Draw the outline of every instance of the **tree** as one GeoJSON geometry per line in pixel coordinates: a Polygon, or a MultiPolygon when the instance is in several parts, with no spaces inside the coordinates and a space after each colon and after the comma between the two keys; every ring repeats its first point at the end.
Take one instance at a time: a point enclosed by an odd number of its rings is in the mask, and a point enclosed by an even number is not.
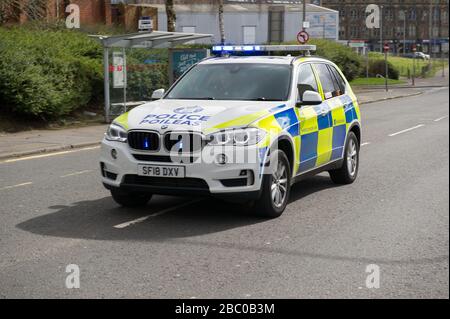
{"type": "Polygon", "coordinates": [[[174,0],[166,0],[165,3],[167,19],[167,30],[170,32],[175,32],[176,30],[176,14],[174,8],[174,0]]]}
{"type": "Polygon", "coordinates": [[[223,0],[219,0],[219,27],[221,40],[221,44],[225,44],[226,38],[225,40],[225,35],[224,16],[224,2],[223,0]]]}
{"type": "Polygon", "coordinates": [[[4,23],[10,18],[14,19],[18,19],[21,13],[22,14],[26,15],[28,19],[32,20],[36,20],[44,18],[46,14],[47,1],[45,0],[0,0],[0,24],[4,23]]]}

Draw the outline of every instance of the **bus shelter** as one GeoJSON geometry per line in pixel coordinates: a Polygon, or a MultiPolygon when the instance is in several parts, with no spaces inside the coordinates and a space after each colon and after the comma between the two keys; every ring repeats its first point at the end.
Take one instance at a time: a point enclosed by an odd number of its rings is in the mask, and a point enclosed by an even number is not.
{"type": "Polygon", "coordinates": [[[104,35],[91,35],[103,45],[104,87],[104,97],[105,119],[108,124],[110,122],[111,116],[115,116],[127,111],[130,108],[144,103],[148,101],[148,97],[151,93],[147,92],[152,83],[158,83],[159,78],[164,78],[167,74],[164,67],[159,67],[163,65],[167,66],[163,58],[156,53],[150,53],[154,49],[164,49],[173,48],[178,45],[201,39],[210,39],[214,36],[210,34],[153,31],[149,32],[143,32],[121,35],[108,36],[104,35]],[[127,62],[127,54],[133,51],[129,49],[139,49],[133,58],[134,61],[140,61],[133,66],[133,70],[130,71],[130,66],[127,62]],[[128,71],[135,72],[130,80],[128,71]],[[134,84],[131,89],[128,84],[131,80],[134,84]],[[135,75],[140,71],[143,71],[140,77],[135,75]]]}

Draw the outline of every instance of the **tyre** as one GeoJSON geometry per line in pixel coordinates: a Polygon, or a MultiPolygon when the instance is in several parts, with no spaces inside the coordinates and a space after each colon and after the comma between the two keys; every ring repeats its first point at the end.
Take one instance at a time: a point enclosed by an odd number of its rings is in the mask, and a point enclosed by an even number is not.
{"type": "Polygon", "coordinates": [[[142,207],[146,205],[150,200],[152,196],[152,194],[129,192],[117,189],[112,189],[111,192],[112,197],[116,203],[124,207],[134,208],[138,207],[142,207]]]}
{"type": "Polygon", "coordinates": [[[271,166],[267,166],[271,173],[264,174],[261,189],[261,196],[254,204],[254,212],[259,216],[266,218],[275,218],[280,216],[284,211],[288,203],[290,191],[291,173],[291,169],[288,158],[284,152],[280,150],[276,150],[271,154],[270,161],[271,166]]]}
{"type": "Polygon", "coordinates": [[[337,184],[349,184],[353,183],[356,179],[358,174],[359,166],[359,152],[360,146],[358,140],[356,136],[353,132],[349,132],[346,145],[345,147],[343,164],[341,168],[335,170],[329,171],[330,176],[333,182],[337,184]]]}

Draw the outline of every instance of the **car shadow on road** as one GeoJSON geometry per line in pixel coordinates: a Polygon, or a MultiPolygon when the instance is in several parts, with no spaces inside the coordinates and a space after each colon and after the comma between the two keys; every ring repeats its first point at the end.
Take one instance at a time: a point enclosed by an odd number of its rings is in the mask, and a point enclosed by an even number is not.
{"type": "MultiPolygon", "coordinates": [[[[181,198],[161,196],[155,196],[147,207],[136,209],[123,208],[114,203],[110,196],[104,198],[88,201],[77,202],[70,206],[56,205],[48,208],[57,211],[33,218],[17,225],[18,229],[41,235],[57,237],[102,240],[129,240],[162,241],[167,239],[193,237],[261,223],[273,222],[273,220],[263,219],[251,213],[251,208],[247,205],[229,203],[213,198],[205,198],[186,206],[159,215],[158,212],[193,200],[193,198],[181,198]],[[120,229],[113,227],[148,215],[149,218],[139,223],[120,229]]],[[[294,202],[325,189],[335,186],[328,177],[317,176],[295,185],[292,189],[290,203],[294,202]]]]}

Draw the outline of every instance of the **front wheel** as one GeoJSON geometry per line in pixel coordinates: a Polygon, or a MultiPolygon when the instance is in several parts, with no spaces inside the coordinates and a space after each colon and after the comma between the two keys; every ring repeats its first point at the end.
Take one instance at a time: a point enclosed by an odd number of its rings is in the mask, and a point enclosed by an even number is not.
{"type": "Polygon", "coordinates": [[[266,172],[263,178],[262,185],[262,191],[261,196],[255,203],[255,213],[260,216],[270,218],[275,218],[280,216],[284,211],[288,203],[290,191],[291,171],[289,161],[285,153],[280,150],[276,150],[271,154],[270,161],[269,172],[266,172]]]}
{"type": "Polygon", "coordinates": [[[359,150],[360,148],[358,140],[356,136],[353,132],[349,132],[344,154],[344,160],[343,164],[341,168],[335,170],[329,171],[330,176],[333,182],[337,184],[349,184],[353,183],[356,179],[358,174],[359,166],[359,150]]]}
{"type": "Polygon", "coordinates": [[[111,192],[112,198],[113,198],[115,202],[124,207],[134,208],[138,207],[142,207],[146,205],[150,200],[152,196],[152,194],[129,192],[117,189],[112,189],[111,192]]]}

